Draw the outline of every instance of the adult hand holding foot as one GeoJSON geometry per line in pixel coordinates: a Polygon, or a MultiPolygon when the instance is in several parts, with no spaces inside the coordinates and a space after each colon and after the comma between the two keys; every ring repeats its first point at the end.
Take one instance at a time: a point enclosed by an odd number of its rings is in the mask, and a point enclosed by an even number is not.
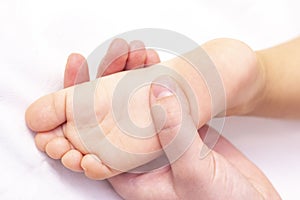
{"type": "MultiPolygon", "coordinates": [[[[224,39],[219,39],[207,43],[202,46],[214,62],[224,82],[224,87],[226,91],[227,109],[227,114],[248,114],[252,113],[262,115],[270,115],[287,114],[283,111],[287,108],[293,116],[299,117],[298,107],[299,93],[297,87],[290,87],[284,91],[280,90],[283,94],[279,94],[277,88],[283,88],[286,83],[297,83],[297,77],[300,75],[297,69],[297,58],[295,53],[287,56],[283,52],[298,52],[297,50],[299,39],[283,45],[256,53],[263,64],[259,64],[255,53],[244,44],[236,40],[224,39]],[[287,80],[281,81],[277,81],[275,76],[277,71],[283,71],[287,74],[293,75],[287,80]],[[273,109],[274,113],[269,111],[277,105],[280,105],[280,109],[273,109]],[[284,105],[286,99],[289,99],[289,105],[284,105]],[[287,69],[281,67],[282,64],[290,67],[287,69]],[[264,69],[271,66],[270,71],[264,69]],[[276,59],[281,61],[273,63],[276,59]],[[290,62],[291,59],[296,62],[290,62]],[[282,97],[278,98],[278,94],[282,97]],[[276,102],[276,98],[280,100],[276,102]]],[[[72,111],[71,102],[64,102],[72,97],[72,87],[47,96],[42,98],[33,104],[28,110],[26,114],[26,119],[30,128],[37,132],[44,134],[44,140],[36,140],[38,145],[43,151],[43,147],[50,156],[57,159],[63,158],[65,166],[75,171],[84,170],[88,177],[96,179],[101,179],[111,177],[122,172],[109,168],[105,163],[97,162],[82,145],[76,134],[72,130],[72,111]]],[[[152,179],[154,175],[158,181],[170,177],[170,173],[164,176],[160,170],[156,172],[139,175],[134,175],[125,173],[110,179],[113,186],[123,197],[133,198],[131,194],[136,196],[143,195],[147,192],[152,191],[153,198],[158,195],[166,193],[168,185],[162,183],[160,190],[165,186],[165,191],[158,190],[159,184],[164,182],[160,182],[155,184],[147,179],[152,179]],[[148,182],[152,184],[147,187],[144,183],[148,182]],[[139,188],[135,194],[133,188],[139,188]],[[156,193],[155,190],[162,192],[160,194],[156,193]],[[127,185],[117,183],[127,183],[127,185]]],[[[178,57],[165,63],[165,64],[187,78],[201,100],[198,106],[202,113],[200,120],[196,127],[202,126],[210,117],[209,96],[207,90],[203,84],[203,80],[199,79],[189,69],[189,65],[178,57]]],[[[160,148],[160,138],[158,137],[143,141],[139,140],[137,141],[122,137],[122,133],[115,131],[108,134],[113,141],[120,142],[129,148],[130,152],[147,152],[160,148]]],[[[253,181],[255,176],[260,177],[263,184],[261,187],[255,188],[262,194],[273,197],[276,193],[260,172],[254,173],[256,170],[251,174],[253,181]]],[[[224,163],[235,163],[230,159],[243,161],[238,155],[236,159],[231,158],[240,154],[234,154],[235,151],[231,151],[228,156],[225,156],[228,148],[221,148],[223,153],[218,152],[217,148],[223,140],[221,137],[214,150],[228,160],[224,163]]],[[[121,76],[128,72],[123,72],[100,79],[107,83],[106,88],[113,90],[114,82],[119,80],[121,76]]],[[[247,162],[236,162],[232,170],[237,169],[241,170],[236,174],[247,175],[247,162]]],[[[108,129],[114,127],[110,115],[105,115],[109,126],[108,129]]],[[[105,105],[101,111],[105,113],[111,108],[105,105]]],[[[143,98],[136,98],[142,102],[136,101],[137,104],[143,102],[150,103],[143,98]]],[[[229,168],[227,166],[220,171],[213,172],[223,173],[229,168]]],[[[143,164],[143,162],[137,162],[132,165],[143,164]]],[[[144,94],[149,94],[149,87],[144,94]]],[[[104,98],[110,94],[104,93],[104,98]]],[[[255,183],[250,188],[257,186],[255,183]]],[[[240,194],[245,194],[243,189],[240,194]]],[[[142,103],[140,108],[146,105],[142,103]]],[[[104,125],[103,120],[99,124],[104,125]]],[[[143,114],[137,112],[138,116],[143,114]]],[[[188,174],[194,177],[194,174],[188,174]]]]}
{"type": "MultiPolygon", "coordinates": [[[[29,127],[34,131],[39,133],[36,138],[37,146],[42,150],[46,151],[49,156],[55,159],[62,159],[65,166],[75,171],[80,171],[83,169],[85,173],[89,178],[98,179],[105,179],[124,172],[124,170],[116,169],[109,166],[107,161],[111,160],[116,160],[121,164],[125,163],[128,170],[144,164],[154,158],[144,159],[133,159],[128,162],[127,158],[116,158],[104,153],[99,155],[101,161],[95,160],[93,154],[87,150],[79,136],[74,117],[73,97],[74,91],[74,87],[70,87],[65,89],[43,97],[38,100],[30,106],[26,113],[26,120],[29,127]]],[[[243,112],[247,112],[253,104],[253,99],[260,95],[262,89],[263,78],[254,52],[243,43],[236,40],[228,39],[217,39],[202,45],[202,47],[214,62],[224,83],[228,113],[233,114],[239,114],[243,112]]],[[[94,93],[96,98],[94,108],[98,120],[97,124],[88,122],[92,116],[85,116],[86,128],[101,127],[106,137],[116,146],[126,152],[134,153],[147,154],[154,152],[161,151],[161,147],[157,137],[155,136],[146,139],[142,139],[129,136],[123,132],[117,125],[113,115],[111,102],[116,85],[126,74],[139,74],[140,78],[158,68],[157,66],[145,69],[141,69],[119,73],[104,77],[98,80],[101,84],[94,93]]],[[[197,125],[198,128],[202,126],[214,115],[225,112],[222,106],[219,111],[212,112],[211,98],[204,79],[188,62],[180,57],[177,57],[169,61],[163,63],[163,65],[176,72],[188,82],[195,95],[197,100],[195,103],[200,113],[195,113],[200,116],[197,125]]],[[[136,66],[144,66],[146,62],[156,63],[158,59],[156,54],[153,51],[147,52],[143,46],[139,51],[130,52],[131,48],[127,44],[122,43],[119,48],[115,48],[113,44],[110,49],[121,49],[122,55],[117,59],[113,59],[114,62],[105,62],[109,64],[108,71],[116,72],[123,69],[130,69],[138,67],[128,67],[129,63],[133,63],[129,58],[136,58],[138,53],[142,54],[143,59],[131,59],[136,61],[141,60],[136,66]],[[151,62],[151,57],[156,57],[156,61],[151,62]]],[[[149,103],[149,92],[150,86],[141,88],[131,100],[129,104],[132,120],[142,126],[149,123],[150,114],[149,103]]],[[[203,51],[200,47],[186,54],[189,58],[196,58],[199,54],[199,50],[203,51]]],[[[90,82],[76,86],[80,88],[94,84],[96,82],[90,82]]],[[[84,117],[86,114],[86,110],[83,105],[81,113],[84,117]]],[[[89,79],[82,73],[82,82],[89,79]]],[[[108,53],[105,59],[110,59],[108,53]]],[[[88,68],[84,64],[82,68],[88,68]]]]}
{"type": "MultiPolygon", "coordinates": [[[[202,149],[205,145],[202,140],[207,132],[209,127],[206,126],[197,131],[189,112],[189,105],[180,105],[177,99],[181,99],[183,104],[187,102],[183,93],[177,83],[172,79],[167,78],[156,81],[167,85],[171,90],[167,90],[163,87],[157,87],[157,85],[152,85],[151,90],[151,111],[158,134],[160,143],[164,148],[173,140],[178,131],[182,121],[182,115],[188,123],[184,123],[188,132],[186,134],[193,138],[193,142],[181,157],[174,162],[172,151],[166,151],[166,154],[171,161],[171,165],[149,173],[137,174],[124,173],[108,179],[116,191],[125,199],[197,199],[201,198],[206,199],[249,199],[275,198],[279,198],[271,185],[259,169],[254,165],[223,137],[220,138],[215,147],[206,157],[201,158],[200,153],[202,149]],[[157,107],[165,111],[165,115],[161,115],[157,107]],[[174,90],[180,98],[175,97],[174,90]]],[[[72,54],[66,67],[65,76],[65,83],[72,83],[68,86],[75,84],[75,76],[80,69],[81,63],[85,62],[81,55],[72,54]]],[[[155,52],[138,51],[141,54],[147,54],[148,62],[155,64],[160,60],[155,52]]],[[[116,69],[121,70],[125,69],[126,63],[123,59],[123,64],[111,65],[110,70],[116,69]]],[[[126,46],[125,42],[121,40],[115,40],[112,45],[119,46],[126,46]]],[[[119,53],[114,49],[109,48],[106,58],[113,53],[119,53]]],[[[85,73],[78,79],[88,81],[88,75],[85,73]]],[[[67,167],[74,162],[74,160],[65,160],[64,163],[67,167]]],[[[42,137],[47,136],[41,132],[36,137],[42,137]]],[[[210,134],[218,134],[212,128],[210,134]]],[[[135,65],[143,66],[136,61],[135,65]]],[[[62,158],[66,159],[66,155],[62,158]]]]}
{"type": "MultiPolygon", "coordinates": [[[[169,78],[159,80],[156,82],[165,84],[171,91],[163,87],[158,87],[154,83],[151,88],[151,112],[158,134],[160,143],[164,149],[168,148],[170,142],[174,143],[174,138],[177,137],[177,149],[181,146],[177,136],[179,129],[186,130],[186,138],[192,138],[192,143],[180,158],[174,162],[174,153],[177,150],[171,149],[165,151],[168,158],[170,159],[171,165],[148,173],[138,174],[124,173],[108,179],[116,191],[125,199],[197,199],[201,198],[206,199],[262,199],[267,198],[278,199],[277,193],[262,172],[231,144],[225,138],[221,137],[214,148],[205,158],[200,156],[200,152],[205,146],[202,140],[207,132],[209,127],[205,126],[198,131],[189,111],[189,106],[183,92],[175,81],[169,78]],[[158,108],[166,112],[163,116],[158,108]],[[185,127],[181,129],[183,118],[185,127]],[[172,92],[174,92],[181,97],[177,98],[172,92]]],[[[65,80],[72,80],[70,69],[67,65],[65,80]]],[[[210,134],[218,134],[212,128],[210,134]]]]}

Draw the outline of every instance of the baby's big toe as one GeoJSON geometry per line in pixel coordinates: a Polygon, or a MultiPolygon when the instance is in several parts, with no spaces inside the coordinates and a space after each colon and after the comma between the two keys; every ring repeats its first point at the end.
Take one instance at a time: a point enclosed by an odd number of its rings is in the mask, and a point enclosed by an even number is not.
{"type": "Polygon", "coordinates": [[[66,98],[67,92],[71,90],[70,89],[68,90],[62,90],[42,97],[33,103],[27,110],[25,116],[26,122],[29,128],[34,131],[39,132],[43,132],[52,130],[59,126],[66,121],[66,98]]]}

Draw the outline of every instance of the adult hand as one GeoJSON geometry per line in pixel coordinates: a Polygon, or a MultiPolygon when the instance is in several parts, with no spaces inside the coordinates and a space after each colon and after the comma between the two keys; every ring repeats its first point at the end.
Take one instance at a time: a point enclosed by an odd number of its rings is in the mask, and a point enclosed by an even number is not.
{"type": "MultiPolygon", "coordinates": [[[[209,129],[209,134],[220,134],[207,126],[205,126],[198,131],[193,123],[189,123],[190,127],[186,127],[190,133],[195,134],[193,142],[180,158],[170,165],[152,172],[137,174],[124,173],[109,179],[109,181],[117,192],[125,199],[233,199],[279,199],[279,196],[271,184],[261,171],[228,141],[224,137],[220,136],[218,141],[212,150],[203,158],[200,157],[200,153],[206,145],[202,141],[209,129]]],[[[117,39],[113,42],[102,62],[103,65],[116,55],[120,55],[124,51],[123,57],[121,57],[110,64],[108,70],[103,75],[117,72],[128,69],[140,67],[160,62],[158,56],[154,51],[136,51],[133,56],[134,43],[142,47],[142,43],[136,41],[128,45],[122,40],[117,39]],[[143,64],[140,60],[135,60],[134,57],[145,57],[146,64],[143,64]],[[129,62],[128,68],[128,58],[131,51],[129,62]]],[[[188,109],[182,112],[174,95],[160,87],[152,86],[153,99],[150,102],[154,105],[159,106],[166,111],[164,127],[159,131],[159,139],[162,147],[166,147],[175,136],[181,123],[181,116],[186,116],[187,121],[192,122],[188,109]],[[162,98],[161,93],[169,96],[162,98]],[[155,96],[161,96],[156,99],[155,96]]],[[[64,83],[65,87],[84,82],[89,80],[87,65],[82,65],[86,59],[77,54],[72,54],[66,67],[64,83]],[[78,74],[80,67],[83,67],[80,74],[78,74]]],[[[160,113],[152,112],[153,122],[160,125],[161,117],[160,113]]],[[[182,94],[181,90],[177,84],[168,79],[178,92],[182,94]]],[[[171,161],[173,152],[168,151],[166,155],[171,161]]]]}
{"type": "Polygon", "coordinates": [[[116,191],[125,199],[220,199],[280,199],[278,194],[266,177],[261,171],[227,140],[221,136],[216,144],[210,152],[204,157],[199,156],[207,146],[202,142],[206,134],[219,134],[211,128],[205,126],[198,131],[194,122],[191,116],[182,91],[177,83],[171,79],[161,81],[170,89],[152,84],[151,88],[152,92],[152,117],[158,132],[159,139],[167,157],[171,163],[170,165],[152,172],[141,174],[135,174],[125,173],[109,179],[110,182],[116,191]],[[178,139],[180,131],[184,131],[185,138],[193,138],[190,145],[186,150],[181,157],[174,161],[178,151],[183,143],[182,138],[178,139]],[[165,114],[163,115],[160,110],[154,108],[158,107],[162,108],[165,114]],[[172,143],[176,143],[176,149],[170,147],[172,143]],[[178,99],[184,100],[179,104],[178,99]],[[172,92],[176,91],[176,95],[172,92]]]}

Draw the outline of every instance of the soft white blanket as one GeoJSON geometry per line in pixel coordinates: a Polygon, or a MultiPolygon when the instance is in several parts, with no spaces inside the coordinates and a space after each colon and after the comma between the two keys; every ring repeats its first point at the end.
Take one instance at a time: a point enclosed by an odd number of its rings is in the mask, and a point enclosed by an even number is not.
{"type": "MultiPolygon", "coordinates": [[[[287,0],[271,1],[250,0],[242,1],[192,1],[187,0],[179,3],[155,0],[149,1],[81,1],[37,1],[5,0],[0,2],[0,138],[0,199],[14,200],[19,199],[65,199],[63,200],[119,199],[106,181],[89,181],[84,175],[71,172],[63,167],[59,161],[54,161],[36,149],[33,139],[34,134],[27,129],[24,120],[24,113],[27,106],[38,97],[61,88],[65,61],[69,52],[81,52],[86,56],[98,45],[104,40],[116,34],[133,29],[145,27],[156,27],[170,29],[183,33],[200,43],[218,37],[231,37],[243,40],[254,48],[263,48],[299,35],[300,31],[300,14],[298,1],[287,0]]],[[[246,119],[236,118],[227,120],[223,134],[235,144],[266,173],[284,199],[299,199],[300,168],[300,126],[298,122],[280,121],[274,121],[263,119],[246,119]]]]}

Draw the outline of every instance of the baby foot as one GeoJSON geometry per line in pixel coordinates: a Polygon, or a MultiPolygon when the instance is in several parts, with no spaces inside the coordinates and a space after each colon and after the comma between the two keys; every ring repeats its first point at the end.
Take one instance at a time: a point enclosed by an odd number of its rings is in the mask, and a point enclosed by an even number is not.
{"type": "MultiPolygon", "coordinates": [[[[37,146],[41,151],[45,151],[51,158],[57,159],[61,159],[64,166],[74,171],[80,172],[84,169],[87,176],[94,179],[102,179],[121,172],[115,170],[107,171],[109,170],[96,160],[94,156],[88,153],[86,149],[82,146],[81,142],[75,139],[69,139],[65,137],[63,127],[66,127],[66,124],[62,124],[54,129],[46,132],[38,132],[35,137],[35,141],[37,146]]],[[[128,46],[127,42],[121,39],[116,39],[111,44],[106,55],[103,59],[99,67],[101,70],[105,65],[109,65],[103,75],[107,75],[121,71],[145,67],[159,62],[158,54],[153,50],[145,49],[143,43],[139,41],[132,41],[128,46]],[[115,58],[119,55],[123,55],[116,59],[115,58]]],[[[71,54],[66,65],[64,87],[69,87],[73,85],[89,81],[88,67],[86,64],[84,57],[78,54],[71,54]]],[[[99,77],[100,73],[96,76],[99,77]]]]}

